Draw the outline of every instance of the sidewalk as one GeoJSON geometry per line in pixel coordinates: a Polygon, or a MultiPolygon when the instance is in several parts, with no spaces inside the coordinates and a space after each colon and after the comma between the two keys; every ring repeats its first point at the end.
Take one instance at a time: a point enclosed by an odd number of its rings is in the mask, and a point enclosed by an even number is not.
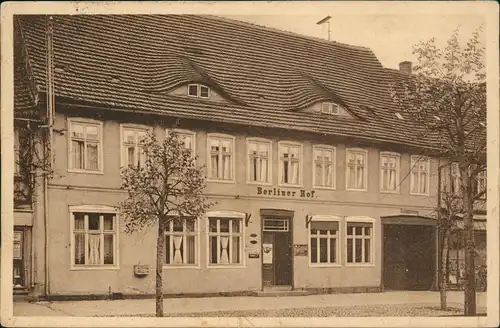
{"type": "MultiPolygon", "coordinates": [[[[273,309],[273,310],[299,308],[342,307],[347,307],[369,305],[381,305],[404,304],[439,306],[440,302],[438,292],[423,291],[409,292],[411,291],[395,292],[394,291],[379,293],[333,294],[287,297],[221,297],[199,298],[176,298],[164,300],[164,313],[195,313],[215,311],[227,311],[273,309]]],[[[129,300],[99,301],[71,301],[30,303],[24,302],[14,303],[14,316],[133,316],[151,314],[155,312],[155,299],[150,299],[129,300]]],[[[448,292],[448,306],[462,308],[464,296],[462,291],[448,292]]],[[[477,293],[477,306],[478,312],[486,312],[486,293],[477,293]]]]}

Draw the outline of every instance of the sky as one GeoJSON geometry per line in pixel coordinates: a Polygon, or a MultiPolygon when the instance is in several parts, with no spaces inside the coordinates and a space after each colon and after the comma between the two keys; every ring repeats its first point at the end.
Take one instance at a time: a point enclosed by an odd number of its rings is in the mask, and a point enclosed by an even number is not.
{"type": "Polygon", "coordinates": [[[475,15],[413,14],[404,15],[376,14],[347,14],[337,15],[333,12],[326,12],[323,14],[295,15],[225,15],[225,17],[288,31],[304,35],[328,39],[328,24],[316,25],[317,22],[328,15],[332,17],[330,21],[331,40],[348,44],[367,47],[373,51],[383,66],[390,68],[398,68],[401,61],[408,61],[416,62],[416,58],[412,54],[413,45],[421,41],[426,41],[435,36],[438,45],[443,47],[455,29],[459,28],[460,38],[463,44],[471,37],[473,32],[484,22],[484,16],[475,15]]]}

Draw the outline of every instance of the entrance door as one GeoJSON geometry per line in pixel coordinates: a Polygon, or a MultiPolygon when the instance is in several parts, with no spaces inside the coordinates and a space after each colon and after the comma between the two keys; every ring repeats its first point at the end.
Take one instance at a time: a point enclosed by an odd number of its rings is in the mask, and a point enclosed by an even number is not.
{"type": "Polygon", "coordinates": [[[14,236],[13,249],[14,247],[13,256],[13,286],[15,289],[24,288],[26,287],[26,276],[25,272],[27,271],[25,267],[24,250],[25,249],[24,244],[25,236],[24,231],[20,231],[16,230],[14,232],[14,236]]]}
{"type": "Polygon", "coordinates": [[[292,282],[292,241],[290,225],[290,218],[274,218],[270,217],[263,219],[263,254],[262,258],[263,282],[264,286],[291,286],[292,282]]]}

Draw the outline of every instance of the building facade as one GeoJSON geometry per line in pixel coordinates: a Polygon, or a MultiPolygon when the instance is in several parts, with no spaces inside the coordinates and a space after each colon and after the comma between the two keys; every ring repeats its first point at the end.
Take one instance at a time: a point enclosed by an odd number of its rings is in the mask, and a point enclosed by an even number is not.
{"type": "MultiPolygon", "coordinates": [[[[55,104],[49,145],[53,156],[51,179],[35,176],[34,192],[37,196],[27,210],[17,209],[15,215],[17,262],[20,273],[15,288],[53,297],[101,295],[145,295],[154,293],[156,230],[126,235],[118,204],[127,197],[121,186],[120,168],[141,161],[140,138],[151,129],[161,138],[174,129],[197,156],[197,165],[205,165],[208,184],[205,193],[216,205],[194,222],[175,220],[166,229],[166,258],[163,266],[165,294],[253,293],[276,289],[321,292],[346,291],[380,291],[386,289],[430,289],[436,286],[439,243],[434,212],[437,198],[439,160],[426,152],[426,142],[410,134],[410,122],[391,105],[388,87],[392,75],[406,72],[386,72],[369,49],[313,39],[220,18],[176,15],[169,16],[79,17],[54,17],[48,24],[45,17],[17,17],[18,82],[16,97],[28,100],[40,113],[39,121],[46,119],[45,57],[53,55],[55,104]],[[49,27],[53,37],[53,54],[43,45],[49,27]],[[40,97],[21,98],[32,91],[32,82],[40,97]],[[124,42],[118,35],[124,35],[134,42],[124,42]],[[196,27],[204,37],[191,33],[196,27]],[[256,43],[257,38],[269,47],[256,43]]],[[[16,111],[30,108],[17,105],[16,111]]]]}

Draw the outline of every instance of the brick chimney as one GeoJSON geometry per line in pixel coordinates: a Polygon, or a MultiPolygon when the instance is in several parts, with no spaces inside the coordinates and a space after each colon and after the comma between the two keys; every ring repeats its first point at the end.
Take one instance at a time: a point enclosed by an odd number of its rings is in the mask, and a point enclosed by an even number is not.
{"type": "Polygon", "coordinates": [[[399,64],[399,68],[400,72],[404,73],[408,75],[411,75],[412,73],[412,62],[410,61],[404,61],[400,63],[399,64]]]}

